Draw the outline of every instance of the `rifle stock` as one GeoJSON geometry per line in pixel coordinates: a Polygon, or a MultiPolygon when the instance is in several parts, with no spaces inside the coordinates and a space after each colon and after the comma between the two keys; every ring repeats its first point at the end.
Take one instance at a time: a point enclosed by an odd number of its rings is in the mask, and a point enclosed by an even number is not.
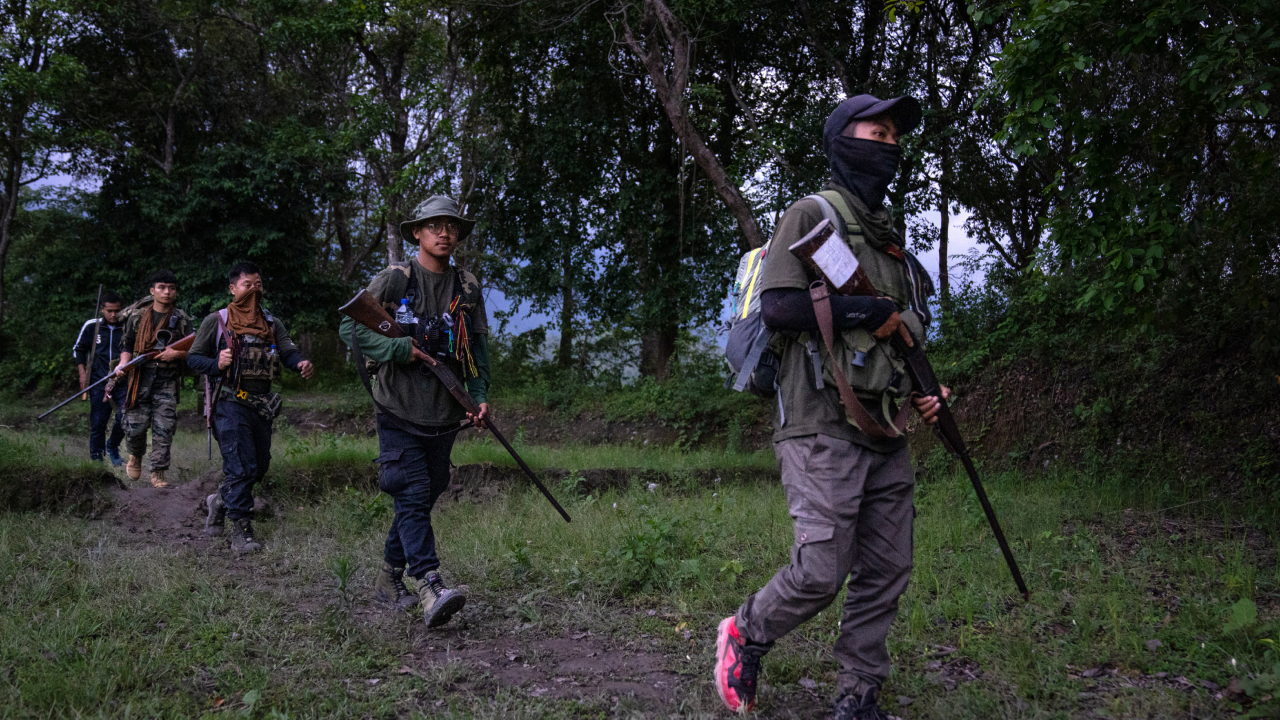
{"type": "Polygon", "coordinates": [[[155,357],[166,349],[173,349],[181,351],[189,351],[193,344],[195,335],[191,334],[162,348],[145,353],[134,358],[126,365],[107,375],[41,414],[37,419],[41,420],[85,393],[101,384],[111,381],[120,370],[126,370],[144,361],[155,357]]]}
{"type": "MultiPolygon", "coordinates": [[[[395,339],[406,336],[400,326],[365,289],[361,289],[353,299],[339,309],[341,313],[382,336],[395,339]]],[[[428,356],[426,364],[455,399],[469,413],[475,415],[480,412],[480,407],[466,390],[464,385],[448,367],[428,356]]],[[[510,444],[491,418],[487,417],[483,422],[539,490],[567,522],[571,522],[571,518],[523,459],[510,444]]]]}
{"type": "Polygon", "coordinates": [[[362,289],[346,304],[338,309],[341,313],[379,334],[393,339],[406,336],[400,326],[386,311],[379,302],[370,295],[366,289],[362,289]]]}
{"type": "MultiPolygon", "coordinates": [[[[940,405],[933,428],[947,449],[962,462],[1017,587],[1024,599],[1029,600],[1029,592],[999,523],[949,407],[941,391],[941,386],[919,339],[912,336],[910,345],[896,332],[892,337],[892,343],[903,359],[915,390],[923,396],[937,398],[940,405]]],[[[839,294],[882,297],[850,251],[847,256],[833,251],[844,251],[846,247],[842,239],[837,237],[838,246],[832,248],[833,252],[820,253],[835,230],[825,218],[809,233],[791,246],[790,250],[810,266],[839,294]],[[827,262],[833,272],[840,272],[841,282],[837,285],[829,276],[822,262],[827,262]]]]}

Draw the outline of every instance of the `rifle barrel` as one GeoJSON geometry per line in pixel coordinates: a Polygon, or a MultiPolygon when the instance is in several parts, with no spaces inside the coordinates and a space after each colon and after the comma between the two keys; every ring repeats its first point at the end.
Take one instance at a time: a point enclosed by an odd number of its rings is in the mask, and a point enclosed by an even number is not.
{"type": "MultiPolygon", "coordinates": [[[[113,372],[108,374],[74,394],[38,416],[37,420],[41,420],[96,387],[109,381],[116,374],[113,372]]],[[[131,361],[125,368],[127,368],[146,358],[144,354],[131,361]]]]}
{"type": "MultiPolygon", "coordinates": [[[[106,375],[90,385],[38,416],[38,420],[42,419],[86,393],[93,388],[108,381],[122,369],[126,369],[142,361],[153,358],[163,350],[155,350],[137,356],[131,359],[129,363],[106,375]]],[[[182,351],[189,351],[194,341],[194,333],[168,345],[165,349],[171,348],[182,351]]]]}
{"type": "Polygon", "coordinates": [[[1024,599],[1029,601],[1029,591],[995,514],[976,469],[971,459],[950,408],[941,392],[941,387],[918,339],[913,337],[913,347],[907,347],[900,337],[895,336],[894,343],[906,361],[907,369],[917,390],[926,396],[935,396],[940,403],[935,428],[943,443],[952,454],[959,458],[965,469],[1017,587],[1024,599]]]}
{"type": "Polygon", "coordinates": [[[537,477],[533,471],[510,444],[494,424],[490,418],[486,418],[484,422],[494,436],[513,458],[521,469],[554,507],[567,523],[571,522],[571,518],[550,492],[537,477]]]}

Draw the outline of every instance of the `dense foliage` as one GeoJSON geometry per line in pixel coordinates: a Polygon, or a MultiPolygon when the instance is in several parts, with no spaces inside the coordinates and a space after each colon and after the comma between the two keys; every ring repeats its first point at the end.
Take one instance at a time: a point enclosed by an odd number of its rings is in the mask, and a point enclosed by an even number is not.
{"type": "MultiPolygon", "coordinates": [[[[974,373],[1020,358],[1067,365],[1197,358],[1202,368],[1222,362],[1238,370],[1227,389],[1211,371],[1187,367],[1180,382],[1203,398],[1231,396],[1239,388],[1273,399],[1280,338],[1276,120],[1270,111],[1280,52],[1276,2],[1200,3],[1171,0],[762,2],[620,0],[594,5],[535,0],[509,4],[409,2],[392,5],[308,0],[145,1],[15,0],[3,4],[3,188],[0,192],[0,380],[13,388],[70,381],[65,352],[100,283],[135,298],[158,266],[179,273],[185,307],[199,315],[222,302],[224,268],[244,257],[264,265],[272,307],[302,334],[333,326],[338,300],[406,251],[396,223],[429,192],[450,192],[481,221],[458,260],[509,299],[554,318],[543,337],[556,367],[531,380],[551,388],[610,386],[639,374],[662,383],[692,367],[687,337],[715,322],[739,252],[764,241],[781,211],[822,182],[821,123],[842,96],[869,91],[883,97],[910,92],[926,104],[926,124],[909,139],[891,198],[912,247],[942,254],[940,351],[974,373]],[[976,286],[953,282],[947,226],[960,212],[981,250],[964,263],[986,267],[976,286]],[[1113,347],[1156,348],[1139,359],[1107,353],[1113,347]]],[[[1279,430],[1255,427],[1273,454],[1279,430]]],[[[1125,392],[1119,378],[1100,394],[1125,392]]]]}

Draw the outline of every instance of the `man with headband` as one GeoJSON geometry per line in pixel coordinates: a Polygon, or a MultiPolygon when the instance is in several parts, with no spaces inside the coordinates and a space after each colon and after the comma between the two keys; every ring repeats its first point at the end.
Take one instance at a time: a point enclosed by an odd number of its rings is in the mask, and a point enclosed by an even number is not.
{"type": "Polygon", "coordinates": [[[272,392],[272,382],[279,378],[281,366],[298,372],[305,378],[313,377],[313,367],[290,339],[286,327],[262,305],[263,282],[260,268],[253,262],[239,262],[230,269],[229,279],[232,302],[225,308],[206,316],[199,329],[187,360],[191,368],[220,386],[214,397],[214,430],[222,456],[224,479],[217,492],[206,497],[206,533],[212,536],[221,535],[227,517],[234,523],[230,546],[238,555],[260,549],[251,524],[254,507],[253,488],[269,470],[272,424],[281,407],[279,394],[272,392]]]}
{"type": "MultiPolygon", "coordinates": [[[[714,679],[719,696],[732,711],[753,708],[761,659],[775,641],[828,607],[848,579],[848,591],[834,651],[839,664],[835,720],[877,720],[887,717],[877,705],[878,693],[891,668],[886,638],[912,570],[913,474],[905,436],[884,426],[910,396],[911,387],[888,340],[904,326],[921,340],[931,319],[926,305],[933,286],[898,234],[884,196],[897,173],[901,152],[897,140],[920,125],[921,105],[909,96],[882,100],[866,94],[844,100],[826,121],[823,140],[833,177],[823,191],[795,202],[781,218],[770,244],[761,279],[761,309],[765,325],[781,337],[773,438],[795,531],[790,563],[719,625],[714,679]],[[808,288],[820,277],[788,250],[826,218],[849,246],[881,297],[830,296],[834,335],[849,363],[840,366],[865,410],[863,428],[846,412],[832,374],[833,361],[818,337],[819,323],[808,288]]],[[[938,399],[924,396],[911,401],[926,423],[937,421],[938,399]]]]}

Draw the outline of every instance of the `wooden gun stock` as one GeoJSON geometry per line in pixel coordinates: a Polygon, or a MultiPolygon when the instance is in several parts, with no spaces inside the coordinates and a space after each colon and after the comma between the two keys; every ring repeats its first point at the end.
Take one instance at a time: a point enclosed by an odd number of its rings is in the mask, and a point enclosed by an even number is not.
{"type": "Polygon", "coordinates": [[[153,358],[157,356],[165,350],[171,349],[183,352],[189,352],[194,343],[195,335],[194,333],[173,342],[161,349],[148,352],[144,356],[149,358],[153,358]]]}
{"type": "Polygon", "coordinates": [[[350,302],[339,308],[340,312],[373,331],[388,338],[398,338],[406,336],[399,325],[377,300],[372,297],[365,289],[361,289],[350,302]]]}

